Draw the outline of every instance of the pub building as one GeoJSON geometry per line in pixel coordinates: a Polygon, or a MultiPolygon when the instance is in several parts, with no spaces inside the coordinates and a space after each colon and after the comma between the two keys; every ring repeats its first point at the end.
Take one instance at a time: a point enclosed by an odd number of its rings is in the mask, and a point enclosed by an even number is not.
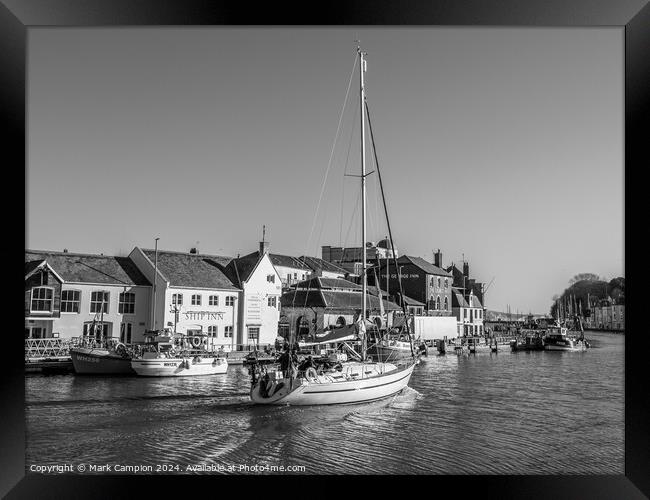
{"type": "Polygon", "coordinates": [[[83,336],[88,340],[115,339],[127,343],[143,340],[145,330],[149,327],[151,284],[128,257],[121,257],[63,252],[25,250],[25,339],[67,339],[83,336]]]}

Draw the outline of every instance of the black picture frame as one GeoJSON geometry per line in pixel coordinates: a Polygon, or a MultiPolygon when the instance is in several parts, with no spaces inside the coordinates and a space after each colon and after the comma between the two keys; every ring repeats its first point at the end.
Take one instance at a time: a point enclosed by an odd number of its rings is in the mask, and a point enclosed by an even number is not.
{"type": "MultiPolygon", "coordinates": [[[[316,4],[301,2],[269,3],[251,6],[244,2],[195,0],[0,0],[0,103],[4,123],[5,176],[4,205],[6,240],[0,251],[11,284],[18,279],[18,265],[23,254],[18,235],[25,234],[25,217],[19,217],[20,205],[25,208],[25,176],[14,175],[26,166],[25,105],[27,30],[31,26],[272,25],[356,25],[389,26],[412,25],[558,27],[619,26],[625,31],[625,221],[638,210],[633,201],[644,198],[641,193],[636,197],[632,186],[642,189],[642,184],[632,181],[644,166],[649,118],[650,60],[650,7],[646,0],[533,0],[414,0],[408,3],[383,0],[353,0],[316,4]]],[[[11,320],[3,333],[3,373],[0,379],[3,408],[0,429],[0,493],[8,498],[111,498],[136,495],[131,489],[142,483],[148,488],[147,497],[160,492],[199,495],[203,485],[220,488],[227,485],[243,488],[229,494],[246,494],[254,488],[254,494],[279,494],[288,487],[287,479],[274,476],[252,481],[252,477],[178,476],[147,477],[129,476],[25,475],[24,459],[25,451],[24,363],[17,355],[22,345],[16,311],[20,300],[16,284],[3,287],[4,304],[11,320]]],[[[625,276],[628,289],[625,349],[625,476],[442,476],[418,478],[418,488],[426,488],[424,493],[437,494],[442,486],[451,488],[452,494],[479,494],[483,497],[507,498],[643,498],[650,495],[649,389],[644,385],[648,378],[648,368],[639,319],[640,286],[635,277],[625,276]]],[[[339,497],[348,483],[359,481],[358,477],[331,478],[310,476],[300,482],[300,490],[317,491],[336,485],[331,493],[339,497]]],[[[400,484],[396,478],[383,476],[364,481],[363,488],[380,492],[391,482],[406,493],[411,491],[410,477],[400,484]]],[[[631,250],[626,233],[625,261],[644,262],[643,258],[629,259],[631,250]]]]}

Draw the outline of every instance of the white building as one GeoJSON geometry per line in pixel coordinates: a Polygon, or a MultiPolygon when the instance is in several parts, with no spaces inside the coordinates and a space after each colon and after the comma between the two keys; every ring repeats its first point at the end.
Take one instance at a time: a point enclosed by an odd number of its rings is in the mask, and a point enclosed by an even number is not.
{"type": "Polygon", "coordinates": [[[295,257],[278,254],[269,253],[269,242],[260,242],[259,251],[245,256],[248,258],[255,256],[259,257],[267,252],[274,267],[280,278],[282,286],[287,287],[310,278],[312,274],[312,269],[306,263],[295,257]]]}
{"type": "Polygon", "coordinates": [[[461,289],[452,287],[452,310],[457,319],[458,331],[458,336],[482,336],[484,333],[483,320],[484,322],[484,314],[483,307],[478,298],[470,291],[464,296],[461,289]]]}
{"type": "Polygon", "coordinates": [[[273,344],[278,336],[278,325],[280,314],[280,298],[282,291],[282,283],[281,276],[272,262],[268,252],[255,252],[240,258],[232,259],[224,269],[225,273],[240,290],[240,306],[238,316],[238,322],[241,327],[238,331],[237,343],[247,346],[273,344]]]}
{"type": "Polygon", "coordinates": [[[233,259],[227,257],[201,254],[194,252],[157,251],[135,247],[129,257],[153,285],[154,283],[154,271],[157,267],[157,277],[155,278],[156,302],[151,321],[152,329],[168,328],[172,332],[188,335],[202,335],[207,348],[216,349],[222,346],[227,350],[234,349],[239,335],[238,321],[240,288],[236,287],[224,272],[223,267],[233,259]]]}
{"type": "Polygon", "coordinates": [[[149,281],[127,257],[119,257],[62,252],[36,251],[27,250],[25,254],[25,339],[48,338],[68,339],[73,337],[112,338],[127,343],[144,340],[144,331],[149,328],[151,287],[149,281]]]}

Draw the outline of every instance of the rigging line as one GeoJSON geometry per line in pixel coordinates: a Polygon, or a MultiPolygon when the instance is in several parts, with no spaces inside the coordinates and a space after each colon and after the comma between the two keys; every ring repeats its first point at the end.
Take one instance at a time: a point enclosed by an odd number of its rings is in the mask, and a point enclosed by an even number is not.
{"type": "MultiPolygon", "coordinates": [[[[355,206],[346,234],[344,242],[346,244],[342,246],[343,252],[344,255],[350,232],[352,225],[355,221],[355,217],[358,207],[359,203],[358,202],[362,193],[358,192],[356,201],[355,202],[355,206]]],[[[342,257],[344,256],[343,254],[342,257]]]]}
{"type": "Polygon", "coordinates": [[[319,210],[326,184],[327,179],[332,163],[335,148],[339,135],[344,111],[347,103],[355,68],[357,64],[357,58],[355,57],[354,65],[350,74],[350,77],[343,105],[340,113],[339,120],[335,137],[331,150],[329,160],[324,179],[322,184],[320,193],[309,237],[307,243],[306,253],[307,255],[313,232],[315,223],[319,210]]]}
{"type": "Polygon", "coordinates": [[[356,119],[358,113],[358,109],[355,105],[355,112],[352,123],[352,128],[350,132],[350,139],[347,152],[345,165],[344,170],[344,174],[342,178],[341,210],[340,217],[339,246],[342,246],[342,242],[341,235],[342,237],[343,214],[344,203],[345,179],[349,163],[349,159],[352,143],[352,141],[356,127],[357,120],[356,119]]]}
{"type": "Polygon", "coordinates": [[[383,184],[380,171],[373,130],[371,123],[370,112],[367,100],[364,101],[366,113],[368,119],[368,123],[375,160],[379,182],[381,190],[386,220],[394,262],[396,267],[403,311],[405,316],[405,327],[406,331],[409,336],[411,351],[413,357],[414,355],[412,337],[411,337],[408,325],[408,316],[406,308],[404,304],[404,297],[402,283],[400,277],[399,268],[395,254],[394,247],[394,240],[390,225],[383,184]]]}

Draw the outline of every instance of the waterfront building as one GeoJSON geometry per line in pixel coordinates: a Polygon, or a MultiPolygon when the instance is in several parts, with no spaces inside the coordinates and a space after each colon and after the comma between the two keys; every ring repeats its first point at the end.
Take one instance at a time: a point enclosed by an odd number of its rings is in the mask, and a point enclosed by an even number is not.
{"type": "Polygon", "coordinates": [[[624,331],[625,327],[625,305],[616,303],[617,302],[610,298],[600,300],[594,305],[590,308],[590,316],[585,319],[585,327],[601,330],[624,331]]]}
{"type": "Polygon", "coordinates": [[[468,292],[471,290],[481,303],[484,304],[484,283],[478,282],[474,279],[470,278],[470,274],[469,263],[465,261],[463,264],[463,271],[459,270],[457,266],[453,263],[446,269],[453,277],[453,287],[465,290],[468,292]]]}
{"type": "Polygon", "coordinates": [[[281,283],[285,289],[299,282],[310,278],[312,273],[312,268],[300,259],[292,256],[270,253],[269,251],[270,245],[268,241],[264,241],[259,243],[259,250],[244,257],[251,258],[259,257],[265,253],[267,253],[276,271],[280,277],[281,283]]]}
{"type": "Polygon", "coordinates": [[[150,323],[153,329],[167,328],[173,332],[188,335],[204,335],[204,344],[209,348],[217,348],[222,346],[226,349],[232,349],[240,342],[242,334],[238,321],[240,296],[242,292],[223,271],[223,267],[232,261],[230,257],[199,254],[196,249],[186,252],[145,249],[135,247],[129,257],[150,283],[154,283],[154,272],[157,267],[157,274],[155,286],[156,304],[152,307],[150,323]]]}
{"type": "MultiPolygon", "coordinates": [[[[296,285],[293,289],[285,290],[281,298],[282,311],[280,319],[281,330],[280,334],[285,340],[296,339],[300,340],[306,339],[317,331],[338,326],[342,326],[356,322],[361,312],[363,295],[361,286],[346,280],[333,278],[314,277],[296,285]]],[[[368,319],[374,322],[381,328],[390,327],[393,323],[395,314],[401,314],[401,308],[395,304],[383,299],[384,318],[381,314],[381,309],[378,296],[368,293],[367,298],[368,319]]]]}
{"type": "MultiPolygon", "coordinates": [[[[376,274],[381,284],[386,283],[388,274],[388,288],[390,296],[399,298],[400,290],[398,276],[398,270],[401,277],[403,294],[425,305],[425,313],[430,316],[452,316],[452,299],[452,275],[445,270],[418,257],[404,255],[397,259],[397,270],[393,261],[381,261],[376,270],[376,274]]],[[[369,275],[369,281],[374,283],[374,275],[371,271],[369,275]]]]}
{"type": "Polygon", "coordinates": [[[143,340],[145,331],[150,327],[151,283],[128,257],[122,257],[62,252],[26,250],[25,255],[25,339],[52,338],[69,339],[82,336],[88,339],[111,338],[127,343],[143,340]]]}
{"type": "MultiPolygon", "coordinates": [[[[381,259],[393,258],[393,253],[389,239],[386,238],[376,243],[370,242],[366,244],[365,253],[363,247],[344,247],[322,246],[322,259],[335,264],[346,270],[349,274],[359,276],[361,273],[364,254],[367,263],[374,265],[381,259]]],[[[395,248],[395,256],[399,256],[399,252],[395,248]]]]}
{"type": "Polygon", "coordinates": [[[481,336],[485,333],[483,324],[484,318],[484,311],[483,306],[472,290],[464,294],[462,289],[454,287],[452,289],[452,308],[457,321],[457,332],[459,336],[481,336]]]}
{"type": "Polygon", "coordinates": [[[271,256],[262,245],[259,251],[233,259],[224,267],[224,271],[234,285],[241,289],[238,323],[242,327],[238,329],[237,343],[249,346],[274,344],[278,335],[278,326],[280,315],[280,301],[283,285],[280,275],[272,261],[271,256]]]}

